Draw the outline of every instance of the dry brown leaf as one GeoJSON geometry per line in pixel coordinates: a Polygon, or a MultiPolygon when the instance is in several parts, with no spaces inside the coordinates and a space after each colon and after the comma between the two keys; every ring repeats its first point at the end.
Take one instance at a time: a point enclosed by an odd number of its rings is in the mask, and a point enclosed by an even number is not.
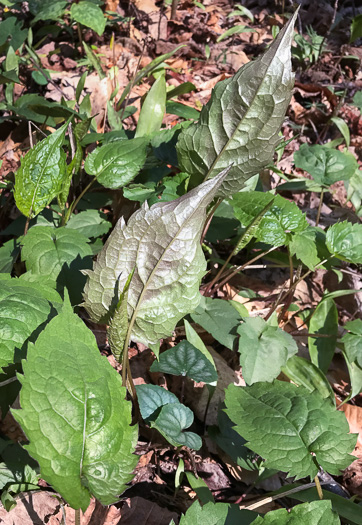
{"type": "Polygon", "coordinates": [[[357,443],[353,454],[360,459],[362,459],[362,407],[357,406],[346,403],[346,404],[342,405],[341,409],[344,412],[350,428],[350,432],[358,434],[357,443]]]}
{"type": "Polygon", "coordinates": [[[165,508],[161,507],[155,503],[140,497],[133,497],[127,501],[129,506],[122,509],[122,518],[121,525],[169,525],[171,520],[178,521],[178,514],[165,508]]]}
{"type": "Polygon", "coordinates": [[[61,508],[59,501],[54,493],[43,491],[36,492],[32,491],[25,494],[20,494],[16,497],[17,503],[16,507],[9,512],[7,512],[4,508],[0,508],[0,525],[42,525],[45,523],[49,523],[49,525],[60,525],[60,520],[56,521],[49,521],[51,517],[58,513],[61,508]]]}

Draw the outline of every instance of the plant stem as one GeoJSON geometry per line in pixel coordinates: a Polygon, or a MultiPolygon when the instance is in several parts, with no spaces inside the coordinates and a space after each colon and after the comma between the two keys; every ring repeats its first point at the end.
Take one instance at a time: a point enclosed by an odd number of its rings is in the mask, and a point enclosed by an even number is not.
{"type": "Polygon", "coordinates": [[[319,224],[321,212],[321,210],[323,202],[324,189],[322,189],[320,195],[320,200],[317,213],[316,222],[316,226],[320,225],[319,224]]]}
{"type": "Polygon", "coordinates": [[[174,20],[176,16],[177,8],[178,4],[178,0],[172,0],[171,13],[171,20],[174,20]]]}
{"type": "Polygon", "coordinates": [[[73,204],[71,208],[72,208],[70,213],[69,216],[73,213],[76,207],[81,199],[84,195],[90,188],[94,183],[96,180],[96,178],[95,178],[91,180],[91,181],[83,190],[77,198],[73,204]]]}
{"type": "Polygon", "coordinates": [[[219,289],[224,285],[233,277],[247,266],[251,264],[264,256],[268,254],[276,249],[276,247],[273,247],[270,249],[260,253],[255,257],[244,264],[240,266],[239,266],[233,270],[215,287],[215,291],[219,289]]]}
{"type": "Polygon", "coordinates": [[[81,513],[80,509],[75,509],[75,525],[81,525],[81,516],[80,511],[81,513]]]}
{"type": "Polygon", "coordinates": [[[216,203],[212,209],[211,210],[206,219],[204,227],[200,240],[200,244],[202,245],[205,237],[209,228],[211,221],[216,210],[218,208],[222,201],[222,199],[218,199],[216,203]]]}
{"type": "MultiPolygon", "coordinates": [[[[146,41],[144,41],[143,47],[138,61],[137,66],[132,79],[130,88],[125,102],[120,116],[120,120],[122,121],[123,116],[129,100],[131,92],[135,83],[138,70],[139,70],[140,65],[144,52],[146,45],[146,41]]],[[[119,103],[119,101],[116,106],[116,110],[117,110],[121,109],[118,107],[119,103]]]]}
{"type": "Polygon", "coordinates": [[[319,498],[321,501],[323,498],[323,494],[320,482],[317,474],[314,479],[315,483],[319,498]]]}

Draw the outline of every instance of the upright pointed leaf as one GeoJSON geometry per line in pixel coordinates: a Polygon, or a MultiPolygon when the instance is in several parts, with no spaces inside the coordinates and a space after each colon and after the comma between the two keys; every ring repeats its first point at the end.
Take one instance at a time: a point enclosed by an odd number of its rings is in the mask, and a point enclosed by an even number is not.
{"type": "Polygon", "coordinates": [[[326,373],[334,354],[338,332],[338,312],[334,300],[330,298],[325,298],[319,303],[312,316],[309,325],[309,333],[314,334],[318,337],[308,337],[308,348],[312,363],[320,368],[322,372],[326,373]]]}
{"type": "Polygon", "coordinates": [[[161,74],[153,85],[148,93],[142,106],[134,138],[148,136],[152,133],[160,130],[166,107],[166,84],[165,75],[161,74]]]}
{"type": "Polygon", "coordinates": [[[61,314],[51,321],[28,352],[28,358],[23,363],[24,376],[19,376],[23,385],[20,396],[21,410],[12,411],[31,443],[25,447],[29,453],[40,465],[42,478],[52,485],[73,508],[80,508],[85,511],[93,494],[104,506],[115,502],[119,494],[125,490],[125,485],[130,479],[137,460],[133,453],[137,438],[137,427],[131,427],[131,403],[125,400],[126,389],[122,387],[120,376],[100,354],[93,334],[72,311],[70,305],[66,304],[61,314]]]}
{"type": "Polygon", "coordinates": [[[249,387],[238,387],[231,385],[227,388],[225,401],[227,414],[236,425],[235,430],[249,442],[247,446],[265,459],[265,467],[280,470],[298,479],[306,476],[315,477],[318,471],[318,465],[331,474],[337,475],[352,462],[353,458],[349,453],[353,451],[356,441],[356,435],[349,434],[349,426],[344,414],[335,410],[328,398],[324,399],[316,392],[309,392],[305,388],[278,381],[271,383],[256,383],[249,387]]]}
{"type": "Polygon", "coordinates": [[[156,344],[162,338],[169,336],[179,320],[188,313],[196,308],[200,300],[199,285],[206,268],[206,263],[200,244],[200,237],[206,214],[206,209],[227,174],[227,170],[215,178],[205,183],[178,199],[167,203],[157,203],[149,209],[146,204],[132,215],[127,225],[123,218],[120,219],[94,264],[93,271],[88,272],[89,277],[84,292],[85,306],[91,318],[100,322],[108,322],[118,300],[116,289],[123,290],[127,278],[134,267],[135,271],[128,292],[128,316],[130,321],[129,334],[132,340],[146,344],[156,344]]]}
{"type": "Polygon", "coordinates": [[[180,169],[192,175],[192,185],[196,185],[206,178],[212,178],[227,166],[233,164],[228,176],[219,191],[221,196],[229,196],[243,188],[247,179],[258,173],[270,162],[279,139],[278,135],[291,97],[294,79],[291,69],[291,44],[296,13],[263,56],[245,65],[231,78],[218,83],[214,89],[209,103],[202,109],[198,123],[192,125],[181,133],[177,147],[180,169]]]}
{"type": "Polygon", "coordinates": [[[66,123],[60,128],[45,139],[41,141],[25,155],[21,162],[21,165],[15,175],[15,188],[14,195],[16,204],[19,209],[25,216],[34,217],[44,209],[58,194],[61,190],[63,180],[66,174],[66,156],[61,147],[63,142],[68,123],[66,123]]]}

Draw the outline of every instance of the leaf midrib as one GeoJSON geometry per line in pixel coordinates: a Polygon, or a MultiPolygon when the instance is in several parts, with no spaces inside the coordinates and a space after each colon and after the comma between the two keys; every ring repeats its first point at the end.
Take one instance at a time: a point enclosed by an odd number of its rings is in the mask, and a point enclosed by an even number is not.
{"type": "Polygon", "coordinates": [[[224,153],[227,148],[229,144],[233,139],[235,135],[244,121],[250,111],[257,96],[258,96],[266,76],[272,64],[277,52],[284,41],[287,31],[286,31],[283,36],[277,48],[276,47],[276,52],[272,57],[269,63],[257,90],[255,93],[249,106],[236,127],[218,155],[217,155],[210,168],[205,176],[203,180],[207,180],[212,172],[215,166],[224,153]]]}
{"type": "MultiPolygon", "coordinates": [[[[44,175],[45,170],[47,167],[49,160],[52,157],[54,149],[57,147],[58,142],[64,133],[62,132],[55,140],[53,144],[50,147],[50,153],[46,160],[46,161],[39,177],[37,181],[34,189],[33,196],[31,203],[31,206],[29,212],[29,217],[32,213],[34,204],[38,189],[44,175]]],[[[37,157],[37,153],[36,151],[36,155],[37,157]]],[[[60,155],[61,157],[61,153],[60,151],[60,155]]]]}

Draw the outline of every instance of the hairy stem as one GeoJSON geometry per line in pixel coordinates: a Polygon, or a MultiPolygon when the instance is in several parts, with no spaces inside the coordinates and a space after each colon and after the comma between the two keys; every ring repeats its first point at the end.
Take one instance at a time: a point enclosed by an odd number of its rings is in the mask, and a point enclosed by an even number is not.
{"type": "Polygon", "coordinates": [[[80,509],[75,509],[75,525],[81,525],[81,516],[80,511],[81,513],[80,509]]]}

